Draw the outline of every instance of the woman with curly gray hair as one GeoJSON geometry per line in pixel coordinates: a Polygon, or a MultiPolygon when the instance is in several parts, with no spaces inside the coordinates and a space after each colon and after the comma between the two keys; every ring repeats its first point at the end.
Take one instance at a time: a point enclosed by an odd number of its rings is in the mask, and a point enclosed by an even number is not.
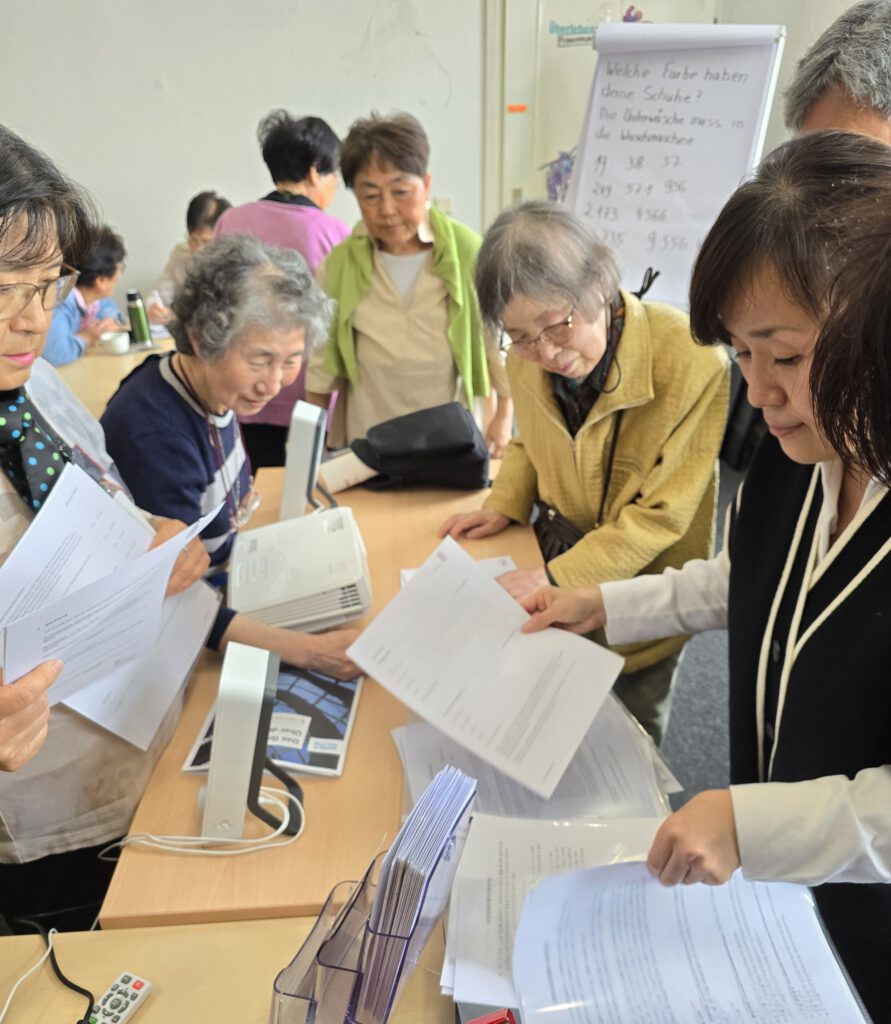
{"type": "MultiPolygon", "coordinates": [[[[139,506],[153,512],[177,509],[177,517],[191,523],[222,502],[223,508],[201,536],[210,557],[210,573],[221,577],[237,530],[245,524],[258,503],[236,416],[254,414],[298,376],[303,358],[312,346],[327,336],[332,304],[314,283],[303,258],[294,251],[267,246],[252,236],[236,235],[216,240],[197,254],[172,307],[175,318],[171,325],[177,351],[168,355],[150,357],[123,381],[102,418],[109,451],[139,506]]],[[[269,627],[222,608],[208,644],[221,650],[230,639],[277,651],[286,661],[346,678],[358,671],[344,653],[356,631],[310,636],[269,627]]]]}

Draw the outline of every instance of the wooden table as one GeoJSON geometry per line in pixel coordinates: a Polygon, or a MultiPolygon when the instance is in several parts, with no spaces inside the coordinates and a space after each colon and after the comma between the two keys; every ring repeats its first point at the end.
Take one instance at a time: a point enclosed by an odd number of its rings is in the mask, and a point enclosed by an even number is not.
{"type": "Polygon", "coordinates": [[[164,351],[169,351],[174,347],[172,338],[156,339],[156,347],[117,355],[108,352],[99,344],[90,348],[83,357],[57,368],[66,383],[96,419],[101,417],[111,396],[115,393],[121,380],[140,364],[148,355],[164,351]]]}
{"type": "MultiPolygon", "coordinates": [[[[307,823],[303,836],[290,847],[231,858],[178,856],[138,847],[124,849],[99,917],[104,929],[316,914],[337,881],[359,878],[372,857],[390,843],[397,832],[403,808],[401,765],[389,732],[412,717],[407,708],[370,679],[365,684],[341,779],[302,778],[307,823]]],[[[353,508],[366,545],[374,597],[369,619],[397,592],[399,569],[419,566],[438,543],[436,529],[449,514],[478,507],[485,493],[413,490],[375,493],[356,488],[337,497],[353,508]]],[[[177,835],[200,835],[198,792],[205,780],[181,773],[182,765],[215,698],[221,659],[206,652],[196,670],[179,727],[156,768],[130,830],[177,835]]],[[[476,558],[511,554],[519,568],[532,568],[542,562],[530,528],[511,527],[498,536],[465,544],[476,558]]],[[[276,519],[283,471],[263,470],[257,483],[264,500],[252,526],[276,519]]],[[[247,834],[258,835],[269,830],[251,817],[247,834]]]]}
{"type": "MultiPolygon", "coordinates": [[[[73,981],[89,988],[96,999],[123,970],[138,972],[153,983],[153,990],[135,1018],[136,1024],[267,1024],[274,977],[292,958],[313,924],[311,918],[60,934],[54,942],[61,970],[73,981]]],[[[395,1024],[455,1024],[454,1004],[439,994],[439,975],[444,947],[439,929],[434,932],[390,1019],[395,1024]]],[[[47,961],[21,986],[10,1008],[7,1024],[57,1024],[81,1019],[86,1000],[61,985],[47,961]]],[[[14,983],[44,952],[44,942],[37,936],[0,937],[0,999],[4,999],[14,983]]]]}

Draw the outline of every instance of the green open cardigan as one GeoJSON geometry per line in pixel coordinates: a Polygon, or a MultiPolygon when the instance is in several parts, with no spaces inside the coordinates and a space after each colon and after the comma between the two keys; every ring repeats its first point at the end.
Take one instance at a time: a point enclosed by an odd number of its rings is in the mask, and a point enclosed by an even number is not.
{"type": "MultiPolygon", "coordinates": [[[[448,294],[449,303],[447,337],[463,385],[465,401],[470,407],[474,396],[489,395],[489,381],[484,340],[473,279],[477,255],[481,242],[481,236],[432,207],[428,211],[433,238],[432,273],[442,281],[448,294]]],[[[332,324],[323,366],[328,373],[347,380],[354,387],[360,383],[352,321],[354,311],[371,288],[373,241],[369,235],[355,231],[327,255],[325,266],[325,290],[338,304],[336,316],[332,324]]]]}

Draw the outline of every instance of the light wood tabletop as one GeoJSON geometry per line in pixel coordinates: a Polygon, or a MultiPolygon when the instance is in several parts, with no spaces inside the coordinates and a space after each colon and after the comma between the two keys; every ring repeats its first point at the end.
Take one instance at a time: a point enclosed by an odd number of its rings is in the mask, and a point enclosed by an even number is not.
{"type": "Polygon", "coordinates": [[[173,338],[156,339],[155,347],[121,354],[111,354],[99,344],[90,348],[82,358],[56,368],[64,381],[97,420],[104,412],[108,402],[122,380],[150,354],[173,350],[173,338]]]}
{"type": "MultiPolygon", "coordinates": [[[[151,982],[154,988],[135,1017],[136,1024],[175,1024],[180,1021],[204,1024],[268,1024],[274,977],[295,955],[314,922],[308,918],[246,922],[59,934],[53,939],[60,967],[70,980],[88,988],[97,999],[123,971],[137,972],[151,982]]],[[[430,939],[390,1018],[392,1024],[454,1024],[454,1003],[440,995],[439,980],[443,951],[441,932],[437,928],[430,939]]],[[[54,1024],[81,1019],[86,1003],[84,998],[62,986],[46,961],[20,988],[10,1008],[7,1024],[54,1024]]],[[[0,999],[4,999],[17,978],[39,959],[46,947],[37,935],[0,938],[0,999]]]]}
{"type": "MultiPolygon", "coordinates": [[[[358,878],[371,859],[394,839],[403,811],[402,768],[389,731],[411,719],[409,710],[380,686],[366,680],[341,779],[301,777],[305,797],[306,829],[300,839],[289,847],[230,858],[173,855],[138,847],[124,849],[99,917],[104,928],[115,928],[317,914],[332,887],[341,880],[358,878]]],[[[451,513],[478,508],[485,492],[410,490],[376,493],[356,488],[337,497],[354,509],[367,549],[374,599],[369,619],[398,591],[400,569],[418,567],[438,543],[437,528],[451,513]]],[[[130,831],[172,835],[200,835],[199,790],[205,779],[182,773],[182,766],[216,695],[220,663],[219,656],[206,652],[196,670],[178,730],[154,771],[130,831]]],[[[514,525],[498,536],[463,544],[476,559],[510,554],[521,569],[542,564],[531,529],[514,525]]],[[[262,470],[257,481],[264,500],[251,525],[276,520],[283,470],[262,470]]],[[[258,836],[269,829],[251,818],[246,834],[258,836]]]]}

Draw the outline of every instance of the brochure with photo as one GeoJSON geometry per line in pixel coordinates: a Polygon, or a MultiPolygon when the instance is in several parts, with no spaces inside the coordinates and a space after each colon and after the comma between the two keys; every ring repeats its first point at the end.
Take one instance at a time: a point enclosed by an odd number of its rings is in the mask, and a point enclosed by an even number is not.
{"type": "MultiPolygon", "coordinates": [[[[360,697],[362,677],[341,681],[315,671],[282,664],[279,674],[276,699],[271,718],[267,754],[276,764],[288,771],[334,776],[342,774],[348,744],[360,697]]],[[[213,735],[214,713],[212,709],[183,767],[186,772],[207,772],[213,735]]]]}

